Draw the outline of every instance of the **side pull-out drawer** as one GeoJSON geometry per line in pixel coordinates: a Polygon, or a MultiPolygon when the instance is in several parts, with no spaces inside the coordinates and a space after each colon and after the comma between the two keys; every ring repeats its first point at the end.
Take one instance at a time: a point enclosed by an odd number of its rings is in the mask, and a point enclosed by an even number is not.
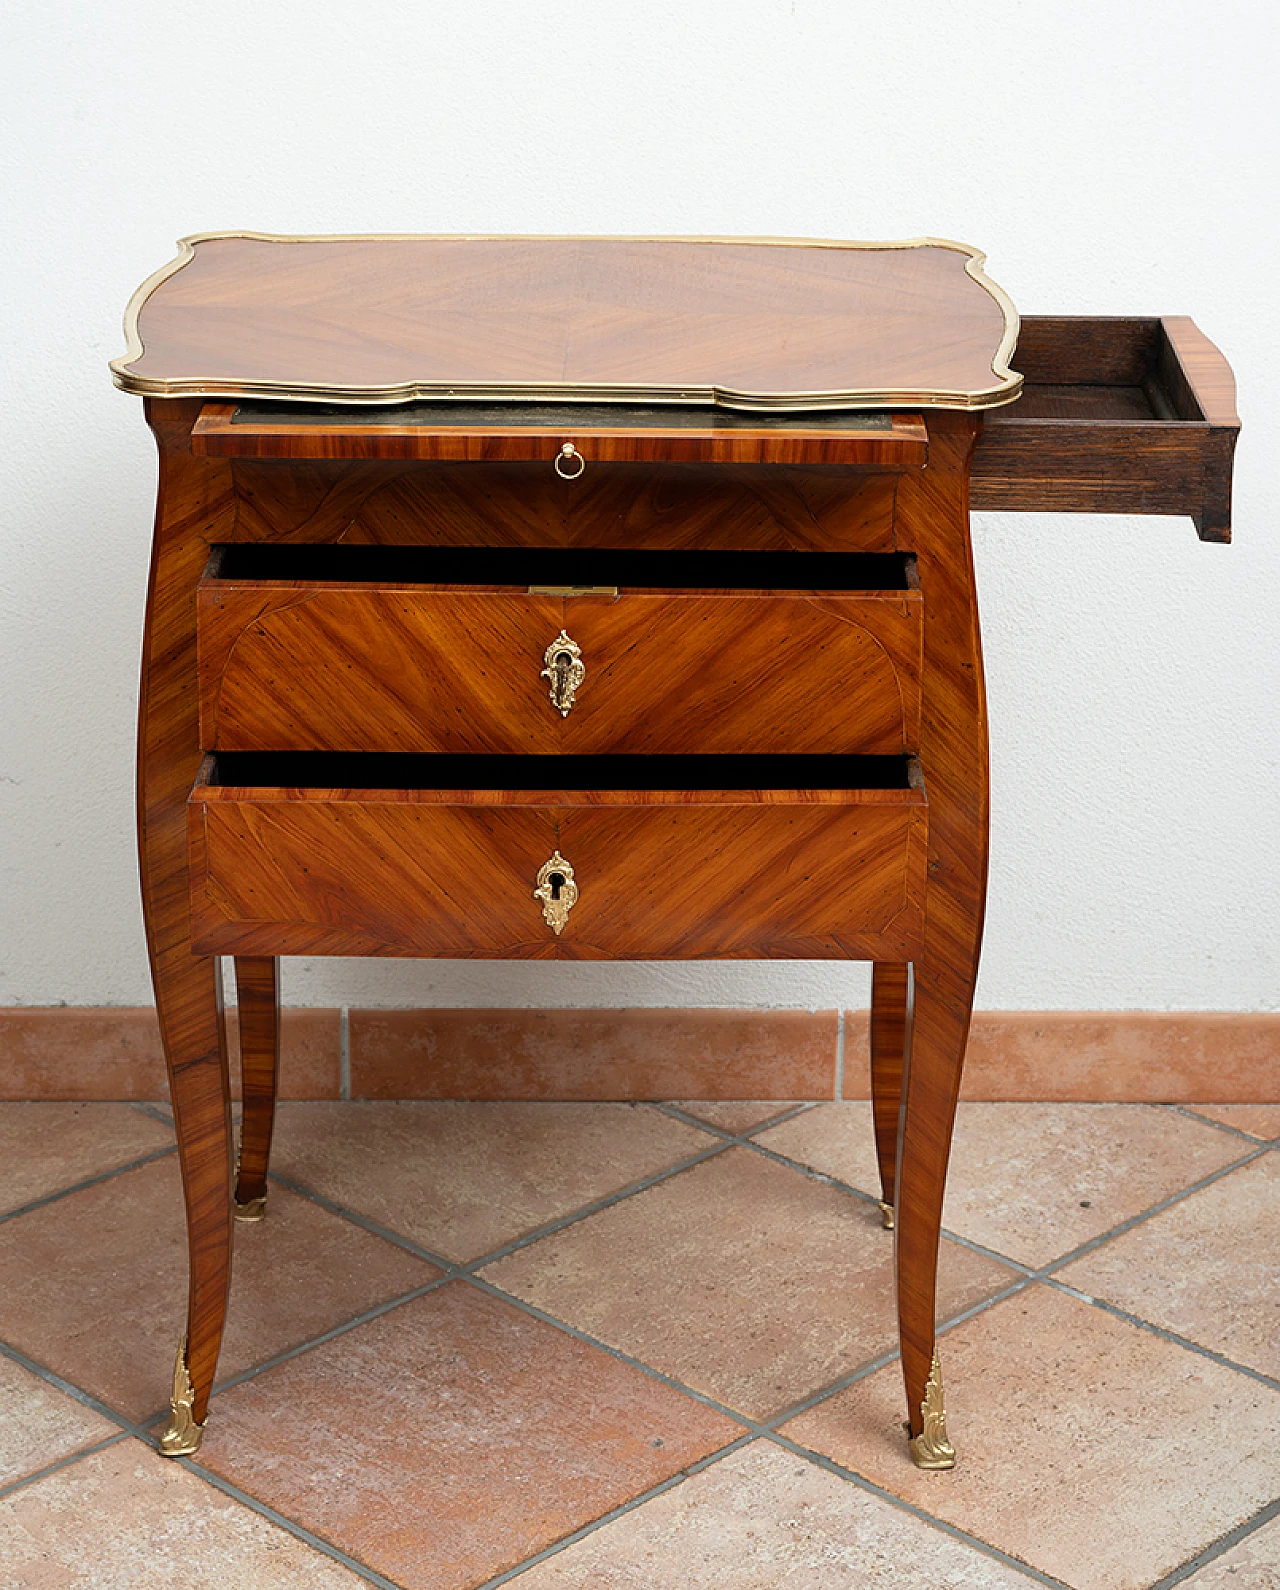
{"type": "Polygon", "coordinates": [[[385,548],[239,546],[220,549],[198,594],[201,745],[211,750],[605,754],[829,753],[900,754],[918,748],[923,605],[911,560],[903,555],[683,554],[385,548]]]}
{"type": "Polygon", "coordinates": [[[972,466],[971,503],[974,509],[1188,515],[1203,540],[1230,541],[1232,457],[1239,427],[1232,371],[1220,352],[1188,318],[1030,317],[1023,319],[1013,363],[1026,380],[1018,400],[986,414],[972,466]]]}
{"type": "Polygon", "coordinates": [[[198,954],[298,954],[590,959],[770,958],[908,960],[922,947],[928,807],[916,764],[906,757],[672,757],[656,763],[645,757],[483,757],[272,755],[244,753],[206,757],[189,805],[193,947],[198,954]],[[659,775],[667,789],[644,787],[659,775]],[[786,777],[808,787],[780,787],[786,777]]]}

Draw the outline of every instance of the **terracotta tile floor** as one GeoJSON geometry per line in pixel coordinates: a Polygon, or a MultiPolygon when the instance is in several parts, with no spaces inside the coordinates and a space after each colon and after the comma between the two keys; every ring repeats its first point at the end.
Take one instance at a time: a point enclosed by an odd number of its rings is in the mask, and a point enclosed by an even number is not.
{"type": "Polygon", "coordinates": [[[164,1461],[154,1450],[184,1299],[184,1246],[171,1127],[161,1108],[120,1104],[0,1104],[0,1587],[17,1590],[235,1586],[235,1590],[461,1590],[517,1581],[528,1590],[898,1590],[1064,1585],[1076,1590],[1280,1590],[1280,1106],[961,1105],[940,1275],[941,1347],[957,1470],[923,1475],[906,1458],[893,1324],[890,1239],[878,1222],[869,1105],[681,1104],[283,1104],[268,1220],[240,1228],[228,1334],[204,1449],[195,1460],[164,1461]]]}

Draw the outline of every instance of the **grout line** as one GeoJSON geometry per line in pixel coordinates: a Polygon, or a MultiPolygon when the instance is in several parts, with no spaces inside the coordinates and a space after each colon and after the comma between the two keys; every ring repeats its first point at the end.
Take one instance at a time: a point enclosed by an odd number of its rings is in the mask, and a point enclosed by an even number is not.
{"type": "Polygon", "coordinates": [[[727,1143],[738,1143],[741,1139],[740,1135],[718,1125],[704,1120],[672,1103],[655,1101],[650,1103],[650,1107],[672,1119],[696,1128],[727,1143]]]}
{"type": "Polygon", "coordinates": [[[8,1343],[0,1341],[0,1355],[10,1360],[87,1408],[121,1428],[124,1433],[138,1435],[143,1433],[142,1426],[121,1413],[99,1398],[77,1386],[46,1366],[8,1343]]]}
{"type": "Polygon", "coordinates": [[[1169,1104],[1160,1107],[1202,1124],[1209,1125],[1224,1133],[1242,1138],[1248,1142],[1269,1147],[1276,1146],[1280,1139],[1266,1139],[1242,1129],[1201,1114],[1189,1106],[1178,1104],[1169,1104]]]}
{"type": "Polygon", "coordinates": [[[159,1122],[173,1129],[174,1121],[171,1114],[167,1114],[157,1101],[134,1101],[130,1103],[130,1107],[148,1118],[159,1122]]]}
{"type": "Polygon", "coordinates": [[[272,1182],[314,1203],[319,1207],[396,1246],[430,1263],[450,1275],[459,1272],[458,1263],[441,1255],[349,1208],[296,1180],[273,1171],[269,1174],[272,1182]]]}
{"type": "Polygon", "coordinates": [[[324,1344],[442,1287],[452,1280],[454,1276],[446,1275],[437,1278],[426,1284],[385,1301],[295,1346],[285,1349],[253,1366],[214,1384],[211,1396],[217,1396],[288,1361],[324,1344]]]}
{"type": "Polygon", "coordinates": [[[737,1140],[720,1143],[663,1170],[629,1184],[615,1192],[576,1209],[459,1267],[462,1271],[470,1273],[511,1254],[547,1236],[555,1234],[612,1206],[726,1152],[737,1140]]]}
{"type": "Polygon", "coordinates": [[[1050,1276],[1038,1277],[1044,1284],[1069,1295],[1117,1318],[1140,1328],[1147,1332],[1254,1380],[1280,1392],[1280,1380],[1239,1362],[1100,1298],[1095,1297],[1050,1276]]]}
{"type": "MultiPolygon", "coordinates": [[[[860,1381],[898,1361],[900,1357],[899,1348],[893,1348],[868,1361],[855,1370],[824,1386],[779,1413],[759,1422],[762,1429],[767,1433],[776,1431],[781,1426],[860,1381]]],[[[939,1338],[950,1330],[1023,1290],[1031,1284],[1032,1278],[1028,1276],[938,1323],[934,1332],[939,1338]]]]}
{"type": "Polygon", "coordinates": [[[1019,1272],[1028,1278],[1033,1278],[1039,1275],[1039,1270],[1035,1266],[1013,1258],[999,1251],[961,1235],[943,1226],[940,1230],[941,1236],[959,1246],[1000,1263],[1019,1272]]]}
{"type": "Polygon", "coordinates": [[[1018,1571],[1032,1580],[1053,1590],[1072,1590],[1072,1587],[935,1515],[931,1514],[853,1470],[820,1453],[775,1432],[769,1432],[765,1438],[822,1469],[834,1474],[980,1553],[1018,1571]]]}
{"type": "Polygon", "coordinates": [[[131,1431],[121,1429],[109,1436],[101,1439],[0,1487],[0,1500],[14,1493],[35,1484],[55,1473],[133,1436],[131,1431]]]}
{"type": "Polygon", "coordinates": [[[350,1026],[350,1007],[344,1003],[340,1008],[340,1101],[351,1102],[350,1026]]]}
{"type": "Polygon", "coordinates": [[[844,1093],[846,1036],[846,1010],[842,1004],[838,1012],[834,1090],[833,1101],[842,1101],[844,1093]]]}
{"type": "Polygon", "coordinates": [[[758,1434],[765,1432],[766,1426],[760,1421],[731,1407],[671,1376],[640,1359],[554,1316],[478,1276],[463,1273],[459,1279],[535,1318],[633,1368],[758,1434]]]}
{"type": "Polygon", "coordinates": [[[826,1101],[803,1101],[760,1122],[739,1134],[740,1138],[745,1142],[749,1142],[757,1135],[811,1110],[826,1101]]]}
{"type": "Polygon", "coordinates": [[[177,1154],[176,1143],[165,1147],[39,1198],[0,1214],[0,1224],[16,1219],[32,1211],[60,1201],[65,1198],[165,1157],[177,1154]]]}
{"type": "Polygon", "coordinates": [[[1212,1543],[1196,1555],[1150,1586],[1148,1590],[1165,1590],[1184,1582],[1200,1569],[1221,1556],[1280,1515],[1280,1498],[1266,1504],[1256,1513],[1212,1543]]]}
{"type": "Polygon", "coordinates": [[[1237,1170],[1251,1163],[1268,1151],[1267,1146],[1258,1144],[1253,1151],[1211,1173],[1073,1249],[1035,1271],[1037,1278],[1046,1278],[1059,1269],[1108,1243],[1237,1170]]]}
{"type": "Polygon", "coordinates": [[[541,1551],[475,1586],[473,1590],[495,1590],[535,1566],[557,1555],[577,1542],[679,1485],[756,1439],[753,1434],[745,1434],[723,1448],[695,1462],[663,1481],[567,1535],[541,1551]]]}
{"type": "Polygon", "coordinates": [[[262,1502],[230,1481],[186,1457],[168,1458],[224,1494],[319,1552],[342,1565],[379,1590],[403,1590],[401,1586],[312,1531],[262,1502]]]}

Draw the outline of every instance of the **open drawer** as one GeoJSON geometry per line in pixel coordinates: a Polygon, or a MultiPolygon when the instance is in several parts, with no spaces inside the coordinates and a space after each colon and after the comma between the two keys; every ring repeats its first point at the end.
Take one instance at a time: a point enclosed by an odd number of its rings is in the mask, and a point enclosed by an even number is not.
{"type": "Polygon", "coordinates": [[[908,757],[516,757],[227,753],[205,758],[189,803],[193,949],[199,954],[298,954],[588,959],[767,958],[909,960],[922,948],[928,809],[918,765],[908,757]]]}
{"type": "Polygon", "coordinates": [[[1097,512],[1190,516],[1204,541],[1230,541],[1232,457],[1239,427],[1233,375],[1224,357],[1188,318],[1024,317],[1013,363],[1026,379],[1022,394],[1013,404],[987,412],[971,470],[971,507],[1004,511],[1097,512]]]}
{"type": "Polygon", "coordinates": [[[201,743],[206,750],[480,753],[824,753],[900,754],[918,749],[923,620],[914,560],[903,554],[625,552],[598,550],[338,546],[242,544],[215,549],[197,597],[201,743]]]}

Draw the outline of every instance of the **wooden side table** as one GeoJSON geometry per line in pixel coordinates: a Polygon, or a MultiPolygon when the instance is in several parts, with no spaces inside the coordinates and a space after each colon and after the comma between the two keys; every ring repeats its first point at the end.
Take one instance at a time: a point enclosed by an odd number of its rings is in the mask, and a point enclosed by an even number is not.
{"type": "Polygon", "coordinates": [[[1228,365],[1188,320],[1045,319],[1019,322],[974,250],[929,239],[898,245],[711,239],[293,238],[217,233],[196,239],[134,295],[116,384],[142,394],[160,452],[160,486],[142,672],[139,752],[141,873],[152,969],[173,1097],[190,1237],[190,1299],[163,1451],[194,1452],[206,1417],[225,1316],[234,1220],[264,1215],[278,1054],[278,957],[308,954],[580,959],[857,958],[874,961],[871,1061],[884,1221],[893,1228],[910,1456],[927,1469],[952,1466],[934,1328],[935,1277],[945,1176],[981,940],[988,845],[987,725],[968,507],[1190,514],[1204,539],[1228,540],[1234,397],[1228,365]],[[245,1113],[235,1171],[218,956],[236,957],[245,1113]]]}

